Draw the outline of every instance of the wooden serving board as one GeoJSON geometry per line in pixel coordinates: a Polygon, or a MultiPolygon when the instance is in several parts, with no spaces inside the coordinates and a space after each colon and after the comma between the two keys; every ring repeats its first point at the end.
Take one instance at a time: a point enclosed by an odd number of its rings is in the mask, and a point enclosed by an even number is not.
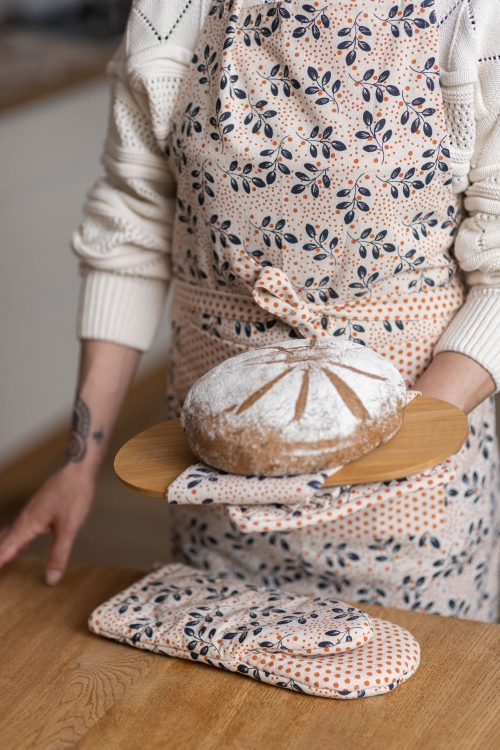
{"type": "MultiPolygon", "coordinates": [[[[446,459],[461,448],[468,436],[468,418],[458,407],[442,400],[419,395],[406,406],[404,423],[397,434],[386,443],[359,459],[345,466],[325,482],[325,486],[335,486],[388,480],[408,476],[428,469],[446,459]]],[[[164,497],[168,487],[184,470],[197,461],[187,444],[179,419],[174,419],[157,425],[139,434],[126,443],[116,455],[114,466],[117,476],[128,487],[149,496],[164,497]]]]}

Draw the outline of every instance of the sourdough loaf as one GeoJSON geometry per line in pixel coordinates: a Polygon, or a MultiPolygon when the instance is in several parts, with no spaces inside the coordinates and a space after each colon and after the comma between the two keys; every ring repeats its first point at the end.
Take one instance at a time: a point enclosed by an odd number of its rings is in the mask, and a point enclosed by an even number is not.
{"type": "Polygon", "coordinates": [[[189,445],[197,457],[207,464],[233,474],[272,476],[307,473],[353,461],[390,439],[401,426],[406,399],[406,388],[403,378],[393,365],[371,349],[352,342],[333,338],[290,340],[249,351],[227,360],[207,373],[194,384],[187,396],[182,411],[182,422],[189,445]]]}

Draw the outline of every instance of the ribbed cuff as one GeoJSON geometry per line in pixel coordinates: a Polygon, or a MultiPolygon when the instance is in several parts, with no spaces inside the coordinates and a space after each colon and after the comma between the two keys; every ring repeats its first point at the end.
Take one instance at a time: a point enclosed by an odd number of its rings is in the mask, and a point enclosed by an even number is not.
{"type": "Polygon", "coordinates": [[[500,289],[472,288],[468,295],[465,303],[459,310],[438,341],[434,349],[434,354],[445,351],[455,351],[466,355],[475,360],[489,372],[495,382],[497,393],[500,389],[500,289]]]}
{"type": "Polygon", "coordinates": [[[163,309],[168,285],[166,281],[117,274],[108,272],[90,271],[83,276],[81,290],[77,326],[77,336],[81,339],[95,339],[109,341],[145,352],[150,346],[156,333],[163,309]]]}

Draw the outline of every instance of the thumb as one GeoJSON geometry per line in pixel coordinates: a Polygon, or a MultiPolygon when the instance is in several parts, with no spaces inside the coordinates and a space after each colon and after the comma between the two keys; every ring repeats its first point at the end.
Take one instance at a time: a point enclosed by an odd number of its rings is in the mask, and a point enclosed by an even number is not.
{"type": "Polygon", "coordinates": [[[63,527],[55,530],[54,535],[54,540],[51,546],[47,559],[45,574],[45,579],[47,584],[53,586],[57,584],[62,579],[67,567],[72,547],[73,546],[77,531],[63,527]]]}

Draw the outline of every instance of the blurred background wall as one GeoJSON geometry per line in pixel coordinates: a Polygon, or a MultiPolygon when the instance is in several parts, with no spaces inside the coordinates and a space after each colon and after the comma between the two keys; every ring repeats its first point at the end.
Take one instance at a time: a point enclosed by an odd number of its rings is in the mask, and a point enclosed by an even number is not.
{"type": "MultiPolygon", "coordinates": [[[[125,3],[110,0],[110,18],[104,12],[104,3],[87,3],[77,0],[4,0],[0,52],[0,235],[3,261],[0,301],[0,339],[2,347],[2,387],[0,393],[0,469],[29,444],[40,439],[46,430],[64,417],[72,400],[79,348],[75,336],[75,315],[79,286],[76,258],[69,249],[70,232],[78,225],[85,193],[100,172],[99,157],[106,125],[108,98],[107,85],[102,76],[104,65],[117,43],[119,22],[125,23],[125,3]],[[55,86],[65,87],[55,94],[55,86]],[[84,83],[86,73],[91,81],[84,83]]],[[[141,366],[147,368],[164,351],[166,328],[141,366]]]]}
{"type": "MultiPolygon", "coordinates": [[[[79,347],[75,334],[79,284],[76,256],[70,251],[69,236],[80,221],[85,193],[102,171],[99,160],[107,120],[108,88],[103,69],[119,43],[131,0],[0,0],[0,244],[1,250],[0,303],[0,527],[11,520],[61,458],[73,402],[79,347]]],[[[116,430],[113,445],[100,479],[95,510],[76,547],[74,559],[145,568],[155,559],[168,557],[168,536],[164,503],[147,499],[122,487],[114,475],[112,465],[113,454],[129,437],[161,420],[166,376],[165,358],[170,334],[166,314],[152,348],[143,356],[135,384],[116,430]]],[[[33,544],[29,552],[43,555],[48,543],[44,541],[33,544]]]]}
{"type": "MultiPolygon", "coordinates": [[[[0,338],[2,349],[0,404],[0,468],[11,461],[28,444],[42,438],[46,430],[63,419],[73,398],[79,346],[75,334],[79,281],[76,256],[70,251],[69,236],[79,222],[85,193],[100,171],[99,158],[106,121],[108,94],[106,83],[99,80],[15,109],[0,115],[0,234],[3,261],[0,300],[0,338]]],[[[165,323],[161,329],[153,347],[142,359],[141,373],[164,359],[169,329],[165,323]]]]}

